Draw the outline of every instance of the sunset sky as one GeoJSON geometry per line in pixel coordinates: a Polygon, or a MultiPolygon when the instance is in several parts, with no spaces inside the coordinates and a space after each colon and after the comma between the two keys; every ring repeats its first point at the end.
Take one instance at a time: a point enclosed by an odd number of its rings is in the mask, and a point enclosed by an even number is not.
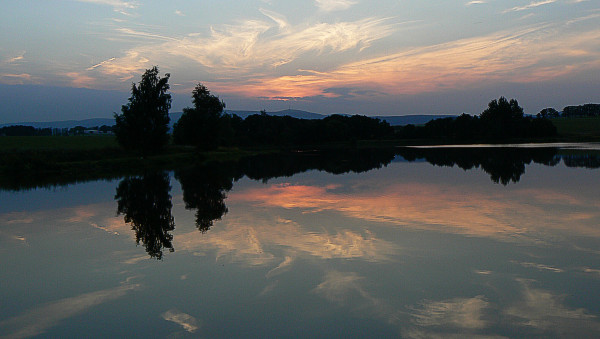
{"type": "Polygon", "coordinates": [[[477,1],[367,0],[255,0],[243,1],[215,0],[133,1],[111,0],[3,0],[0,6],[0,122],[55,120],[109,117],[126,102],[132,82],[137,82],[145,69],[158,65],[161,73],[171,73],[170,83],[174,99],[172,112],[190,105],[189,95],[196,83],[201,82],[226,102],[228,109],[273,111],[290,108],[322,113],[381,115],[480,113],[490,100],[502,96],[516,98],[528,113],[537,113],[541,108],[600,102],[600,2],[593,0],[481,0],[477,1]]]}

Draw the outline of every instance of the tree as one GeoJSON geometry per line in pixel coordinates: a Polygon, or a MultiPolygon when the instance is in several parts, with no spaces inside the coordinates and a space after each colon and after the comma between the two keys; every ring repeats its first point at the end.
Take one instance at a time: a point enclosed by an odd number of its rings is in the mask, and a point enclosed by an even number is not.
{"type": "Polygon", "coordinates": [[[523,108],[519,106],[518,102],[514,99],[508,100],[504,97],[500,97],[498,100],[494,99],[488,104],[488,108],[481,113],[480,118],[481,121],[484,126],[486,137],[493,138],[502,138],[522,136],[526,133],[526,125],[523,112],[523,108]]]}
{"type": "Polygon", "coordinates": [[[167,144],[169,139],[168,130],[168,124],[170,120],[168,113],[171,106],[171,95],[167,93],[169,89],[168,81],[170,76],[167,72],[163,78],[159,77],[159,69],[155,66],[145,71],[138,86],[132,83],[131,95],[128,104],[122,106],[122,115],[115,114],[116,125],[115,126],[115,134],[120,145],[125,148],[142,152],[145,156],[148,152],[153,152],[162,148],[167,144]]]}
{"type": "Polygon", "coordinates": [[[213,149],[224,143],[228,143],[227,136],[231,135],[230,131],[231,127],[228,123],[229,119],[223,119],[223,110],[226,104],[216,96],[211,94],[209,90],[200,83],[194,89],[192,94],[193,108],[185,108],[182,115],[179,120],[174,126],[174,139],[175,143],[180,144],[194,145],[200,149],[206,150],[213,149]]]}
{"type": "Polygon", "coordinates": [[[125,222],[131,224],[131,228],[135,233],[136,243],[142,243],[150,256],[160,260],[163,255],[163,248],[167,248],[170,252],[174,251],[172,243],[173,235],[169,232],[174,230],[175,225],[171,210],[172,206],[170,191],[171,189],[169,175],[165,172],[147,173],[140,177],[129,177],[122,180],[117,187],[115,197],[118,205],[117,214],[123,214],[125,222]]]}
{"type": "Polygon", "coordinates": [[[559,113],[556,109],[552,108],[544,108],[546,109],[542,109],[536,116],[539,118],[554,118],[559,117],[559,113]]]}

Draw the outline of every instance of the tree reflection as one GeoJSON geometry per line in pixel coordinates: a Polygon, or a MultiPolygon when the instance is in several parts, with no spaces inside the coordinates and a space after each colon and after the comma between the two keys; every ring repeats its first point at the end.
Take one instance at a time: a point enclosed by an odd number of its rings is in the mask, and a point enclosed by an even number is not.
{"type": "Polygon", "coordinates": [[[228,212],[225,202],[227,191],[231,190],[233,182],[235,178],[235,163],[212,163],[204,165],[175,171],[175,178],[180,182],[183,192],[183,198],[186,209],[196,209],[196,226],[203,234],[213,226],[214,221],[219,220],[228,212]]]}
{"type": "Polygon", "coordinates": [[[175,171],[175,178],[180,182],[183,192],[183,198],[186,209],[196,210],[196,226],[203,234],[213,226],[215,221],[220,220],[228,211],[225,201],[228,191],[232,189],[233,183],[244,176],[254,180],[266,181],[273,178],[288,176],[314,169],[321,170],[336,174],[351,172],[361,172],[384,166],[391,162],[395,155],[395,149],[380,149],[376,150],[313,151],[308,152],[268,154],[246,157],[238,161],[222,162],[213,162],[175,171]]]}
{"type": "Polygon", "coordinates": [[[173,235],[168,232],[175,229],[174,218],[171,213],[172,205],[170,193],[171,188],[168,174],[164,172],[158,172],[135,177],[127,177],[120,182],[116,190],[115,198],[118,204],[117,214],[123,214],[125,222],[131,224],[136,236],[136,244],[142,242],[148,254],[152,257],[161,260],[163,253],[163,248],[168,248],[170,252],[174,251],[172,244],[173,235]]]}
{"type": "Polygon", "coordinates": [[[550,166],[555,166],[560,162],[560,158],[557,154],[558,150],[555,148],[522,148],[491,147],[487,148],[400,148],[398,154],[409,161],[414,161],[417,159],[424,159],[430,163],[437,166],[447,166],[451,167],[456,166],[465,170],[469,170],[473,168],[480,168],[485,172],[489,174],[492,181],[504,185],[508,185],[511,181],[515,183],[520,181],[521,175],[525,173],[525,166],[533,162],[550,166]]]}

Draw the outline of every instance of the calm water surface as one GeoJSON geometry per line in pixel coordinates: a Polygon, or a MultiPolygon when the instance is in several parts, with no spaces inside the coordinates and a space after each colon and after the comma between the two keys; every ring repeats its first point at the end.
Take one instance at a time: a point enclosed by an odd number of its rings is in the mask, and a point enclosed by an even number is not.
{"type": "Polygon", "coordinates": [[[413,148],[345,155],[302,154],[281,158],[263,157],[232,164],[215,164],[169,172],[150,172],[115,180],[90,182],[49,189],[10,190],[0,191],[0,300],[0,336],[9,338],[32,337],[324,337],[600,337],[600,158],[597,145],[586,144],[556,148],[413,148]]]}

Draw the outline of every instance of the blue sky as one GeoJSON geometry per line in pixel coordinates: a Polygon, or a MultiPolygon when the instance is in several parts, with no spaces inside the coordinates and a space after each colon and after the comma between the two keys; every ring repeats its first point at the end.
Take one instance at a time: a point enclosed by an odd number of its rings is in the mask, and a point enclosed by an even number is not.
{"type": "Polygon", "coordinates": [[[158,65],[161,71],[170,73],[174,112],[190,104],[188,97],[196,83],[201,82],[226,101],[228,109],[275,111],[289,107],[323,113],[379,114],[383,115],[480,113],[489,101],[502,95],[518,99],[527,112],[534,113],[544,108],[600,101],[600,2],[594,0],[438,1],[293,0],[209,1],[35,0],[3,0],[0,6],[0,86],[0,93],[0,122],[109,117],[125,103],[132,82],[137,82],[145,69],[158,65]],[[91,98],[89,107],[74,108],[64,100],[72,93],[80,93],[82,87],[91,98]],[[48,87],[58,87],[65,95],[40,97],[48,87]],[[32,98],[49,109],[31,109],[32,98]]]}

